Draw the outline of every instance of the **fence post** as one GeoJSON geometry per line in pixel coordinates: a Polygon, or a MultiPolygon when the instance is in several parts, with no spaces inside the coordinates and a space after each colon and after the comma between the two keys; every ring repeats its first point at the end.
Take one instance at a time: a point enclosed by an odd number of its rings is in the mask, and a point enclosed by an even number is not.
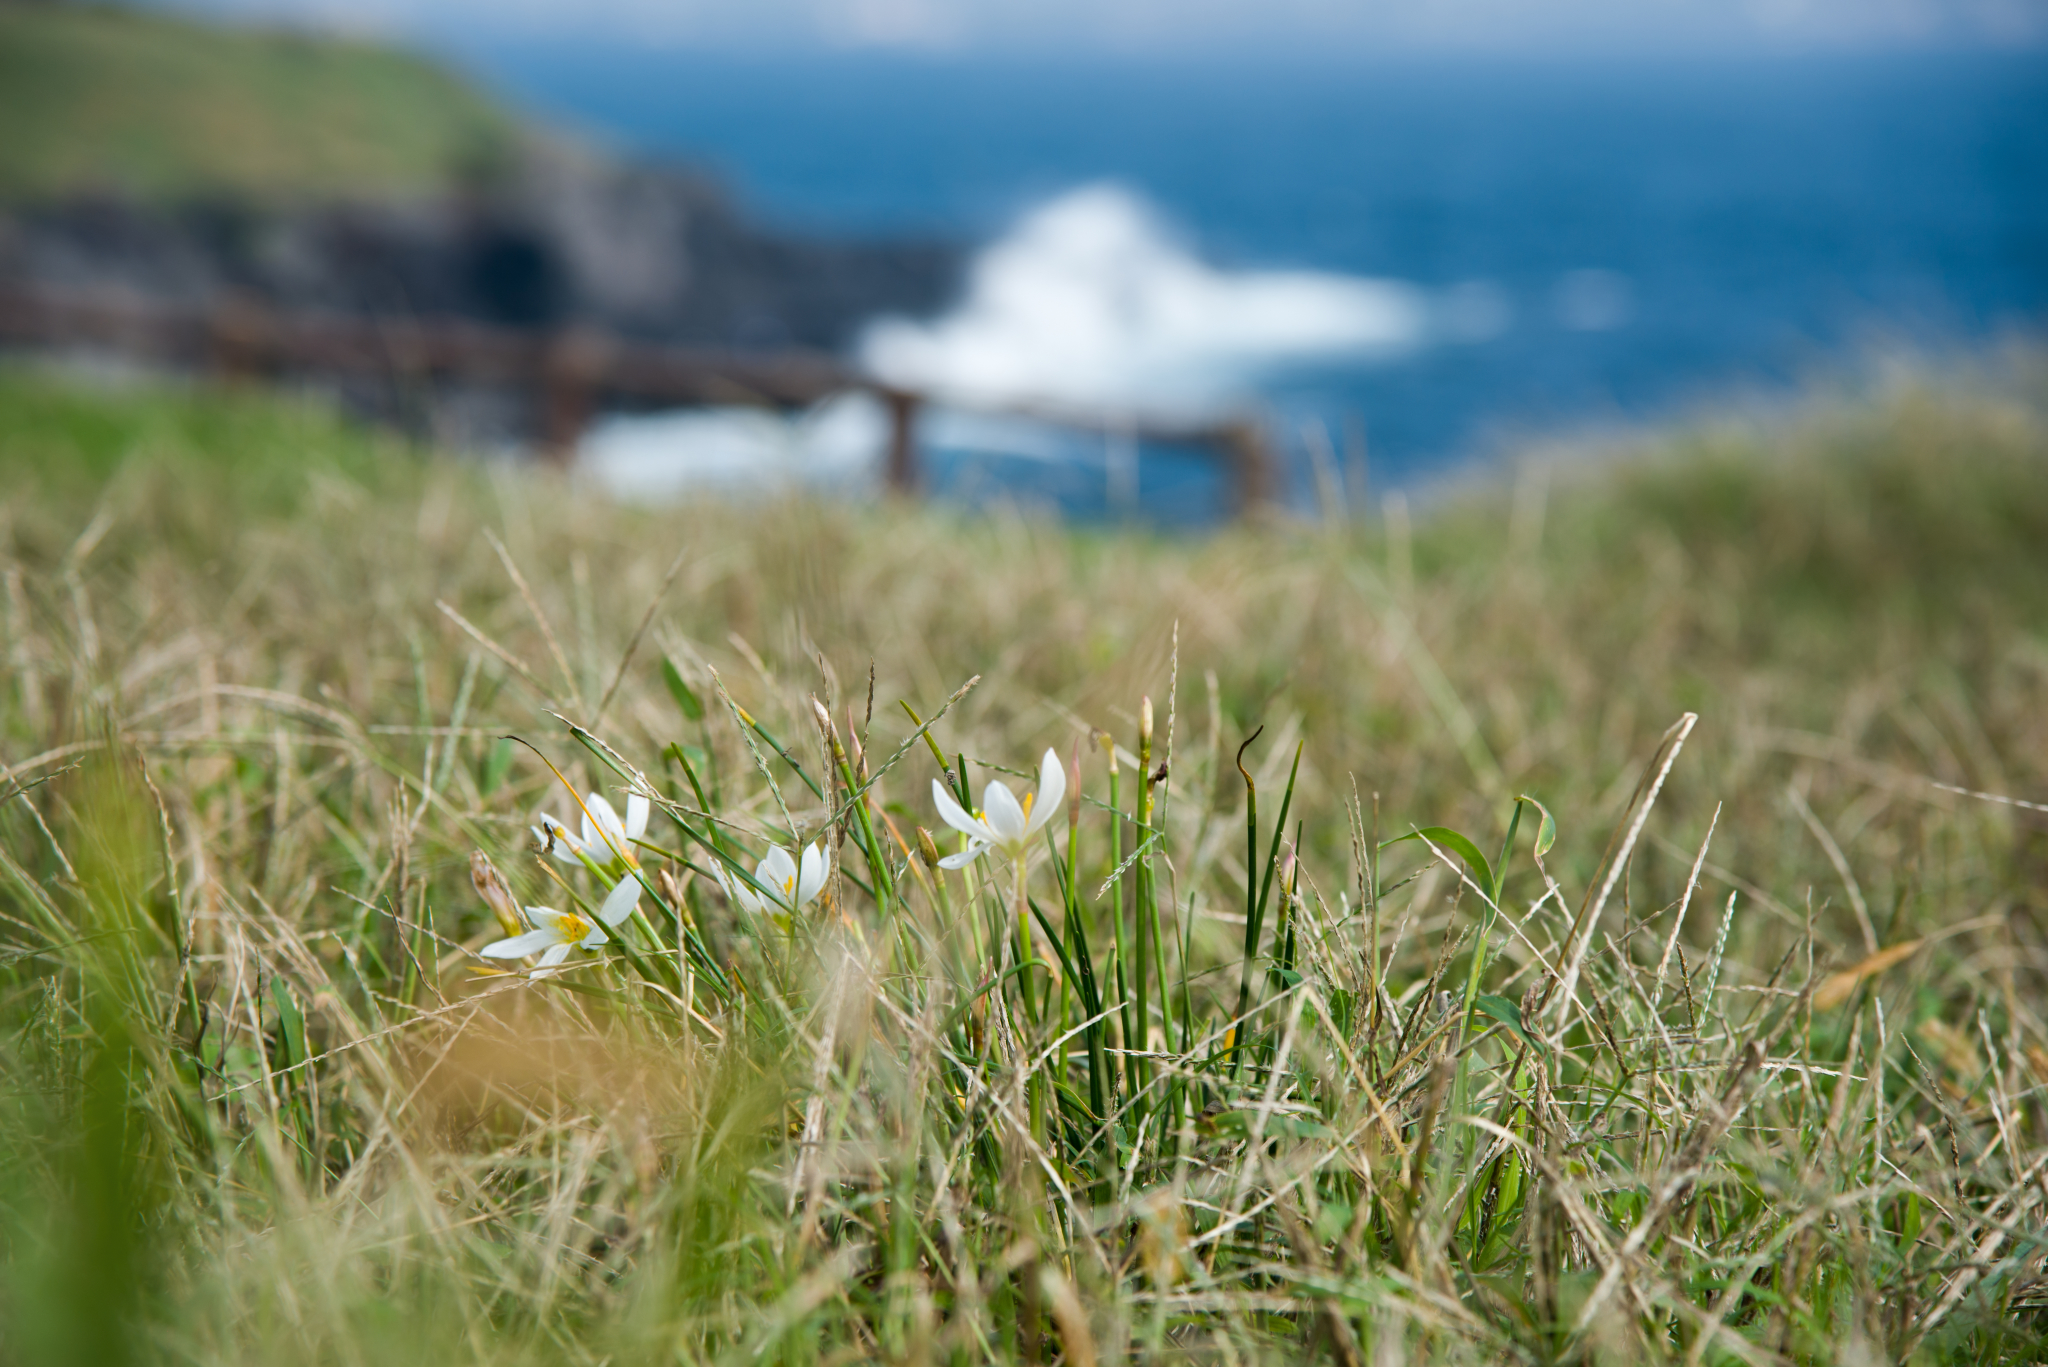
{"type": "Polygon", "coordinates": [[[897,494],[913,495],[918,491],[920,480],[915,430],[917,414],[922,402],[920,396],[904,390],[885,388],[875,391],[889,411],[890,431],[886,460],[886,477],[889,488],[897,494]]]}
{"type": "Polygon", "coordinates": [[[1220,433],[1220,444],[1234,476],[1235,515],[1241,518],[1249,516],[1272,500],[1276,491],[1275,462],[1262,425],[1254,418],[1240,418],[1225,424],[1220,433]]]}

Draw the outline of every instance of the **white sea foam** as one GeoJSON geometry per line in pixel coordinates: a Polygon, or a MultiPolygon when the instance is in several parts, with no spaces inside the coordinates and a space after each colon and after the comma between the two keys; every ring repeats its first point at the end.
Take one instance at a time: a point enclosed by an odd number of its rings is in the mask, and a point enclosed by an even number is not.
{"type": "Polygon", "coordinates": [[[875,480],[887,439],[888,419],[879,402],[866,394],[844,394],[793,417],[747,408],[721,408],[609,417],[594,426],[579,446],[579,468],[616,496],[651,502],[672,500],[689,491],[710,489],[729,494],[769,494],[796,486],[862,488],[875,480]]]}
{"type": "Polygon", "coordinates": [[[1077,188],[1038,208],[976,259],[960,306],[933,322],[885,319],[869,327],[858,350],[862,361],[880,379],[971,404],[1047,403],[1187,411],[1226,403],[1274,367],[1327,357],[1394,353],[1423,344],[1429,333],[1429,305],[1422,292],[1405,283],[1302,270],[1220,271],[1182,247],[1136,195],[1114,184],[1077,188]]]}

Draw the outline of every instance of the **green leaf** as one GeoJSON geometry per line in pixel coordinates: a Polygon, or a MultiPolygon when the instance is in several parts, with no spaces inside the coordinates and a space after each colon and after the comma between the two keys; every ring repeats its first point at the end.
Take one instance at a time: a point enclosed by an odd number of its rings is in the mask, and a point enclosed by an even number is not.
{"type": "Polygon", "coordinates": [[[1328,1002],[1334,1022],[1341,1033],[1348,1037],[1351,1031],[1354,1002],[1354,995],[1349,989],[1337,988],[1328,993],[1328,1002]]]}
{"type": "MultiPolygon", "coordinates": [[[[1262,1133],[1268,1138],[1335,1139],[1336,1133],[1328,1126],[1301,1115],[1285,1112],[1275,1112],[1266,1118],[1262,1133]]],[[[1214,1116],[1214,1128],[1220,1133],[1249,1137],[1257,1124],[1257,1112],[1249,1109],[1235,1109],[1214,1116]]]]}
{"type": "Polygon", "coordinates": [[[1422,828],[1384,842],[1382,848],[1410,840],[1425,840],[1432,845],[1451,851],[1467,864],[1477,884],[1488,897],[1493,896],[1494,877],[1491,865],[1473,842],[1461,833],[1446,827],[1433,826],[1422,828]]]}
{"type": "Polygon", "coordinates": [[[1539,811],[1541,818],[1534,846],[1535,857],[1539,860],[1547,854],[1554,845],[1557,833],[1555,821],[1548,809],[1538,800],[1526,794],[1517,796],[1517,802],[1527,802],[1539,811]]]}
{"type": "Polygon", "coordinates": [[[1474,1012],[1486,1015],[1502,1024],[1532,1049],[1540,1050],[1542,1046],[1529,1035],[1525,1029],[1519,1007],[1514,1001],[1502,996],[1489,994],[1478,996],[1474,1002],[1474,1012]]]}
{"type": "Polygon", "coordinates": [[[692,722],[702,721],[704,709],[701,699],[685,680],[672,659],[664,656],[662,662],[663,677],[669,691],[686,719],[692,722]]]}
{"type": "Polygon", "coordinates": [[[515,744],[508,738],[500,738],[486,755],[479,783],[480,795],[487,797],[501,786],[508,775],[515,756],[515,744]]]}
{"type": "Polygon", "coordinates": [[[1301,1117],[1288,1115],[1276,1115],[1268,1122],[1267,1133],[1280,1133],[1299,1139],[1334,1140],[1337,1136],[1335,1131],[1328,1125],[1301,1117]]]}
{"type": "Polygon", "coordinates": [[[281,978],[272,978],[272,994],[279,1014],[280,1030],[285,1050],[284,1066],[288,1067],[305,1061],[309,1056],[307,1048],[303,1015],[288,984],[281,978]]]}

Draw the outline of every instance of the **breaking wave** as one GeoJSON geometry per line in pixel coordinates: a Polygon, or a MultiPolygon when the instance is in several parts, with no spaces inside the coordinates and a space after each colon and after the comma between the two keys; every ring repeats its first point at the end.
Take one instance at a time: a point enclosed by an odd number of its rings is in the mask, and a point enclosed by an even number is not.
{"type": "Polygon", "coordinates": [[[860,361],[882,381],[974,404],[1044,403],[1184,411],[1226,403],[1274,368],[1330,357],[1399,353],[1426,341],[1431,309],[1422,291],[1402,282],[1303,270],[1221,270],[1200,260],[1176,239],[1137,195],[1112,183],[1072,189],[1032,212],[976,259],[958,308],[934,321],[883,318],[867,328],[859,347],[860,361]]]}

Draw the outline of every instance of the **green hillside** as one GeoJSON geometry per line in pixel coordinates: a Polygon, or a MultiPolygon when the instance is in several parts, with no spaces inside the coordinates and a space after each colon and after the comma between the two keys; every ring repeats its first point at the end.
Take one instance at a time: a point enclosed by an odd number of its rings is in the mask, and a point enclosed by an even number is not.
{"type": "Polygon", "coordinates": [[[366,42],[294,33],[224,29],[177,18],[98,7],[0,4],[0,178],[0,196],[17,199],[109,184],[160,196],[227,190],[271,198],[416,192],[503,163],[515,148],[515,120],[459,78],[418,56],[366,42]]]}

